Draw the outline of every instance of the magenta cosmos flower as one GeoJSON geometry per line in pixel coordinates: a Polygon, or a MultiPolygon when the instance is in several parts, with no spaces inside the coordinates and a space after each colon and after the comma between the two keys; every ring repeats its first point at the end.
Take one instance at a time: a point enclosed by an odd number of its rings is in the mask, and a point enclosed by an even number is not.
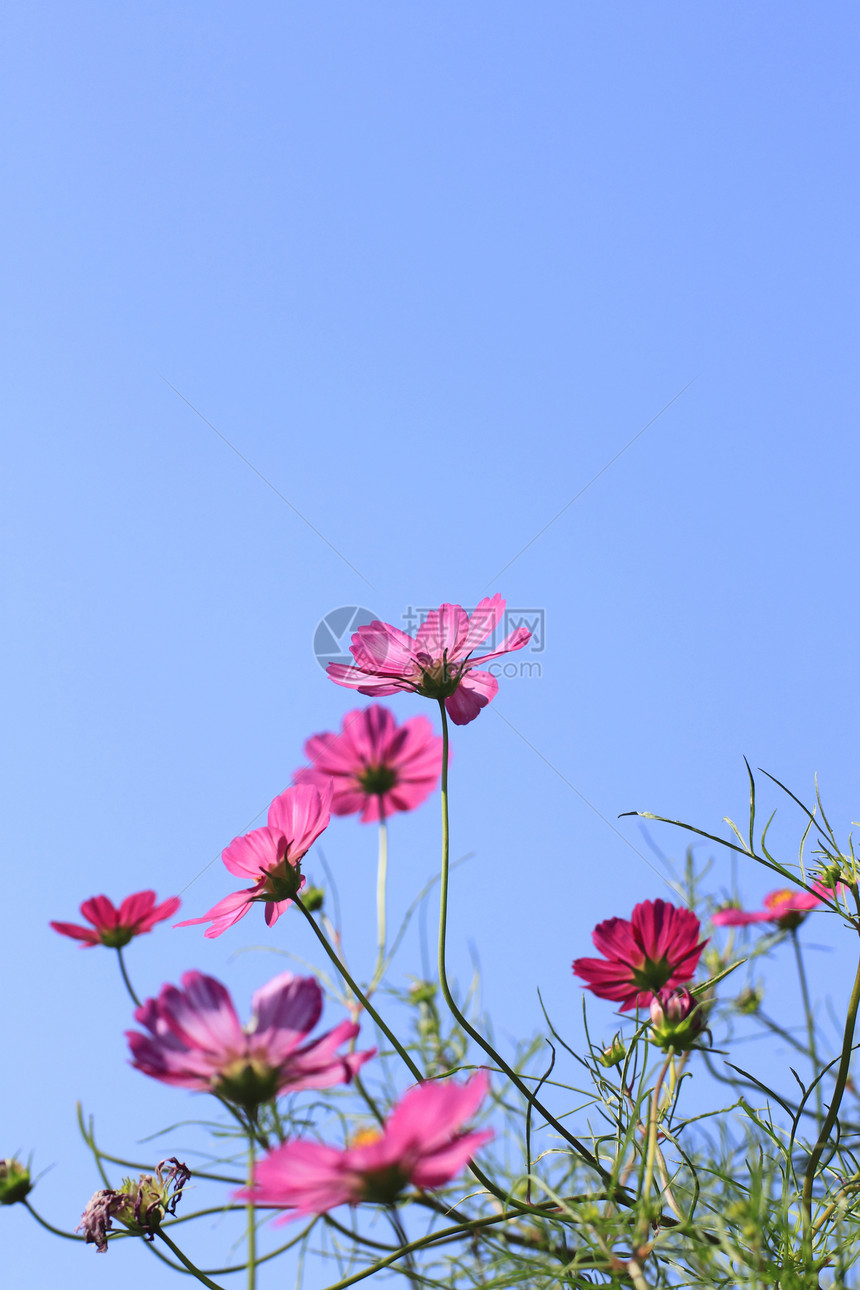
{"type": "Polygon", "coordinates": [[[234,839],[222,854],[223,863],[232,874],[252,881],[252,887],[227,895],[203,916],[175,924],[181,927],[211,922],[204,935],[209,938],[216,937],[245,916],[254,902],[265,902],[265,922],[272,927],[306,882],[300,871],[301,859],[328,825],[330,819],[331,785],[323,788],[303,784],[288,789],[274,800],[269,807],[267,825],[234,839]]]}
{"type": "Polygon", "coordinates": [[[122,948],[136,936],[151,931],[155,924],[171,916],[180,906],[180,897],[173,897],[156,906],[155,891],[145,890],[126,897],[118,910],[106,896],[100,895],[84,901],[80,907],[80,913],[92,926],[88,927],[64,922],[51,921],[50,926],[57,932],[82,942],[82,949],[101,944],[113,948],[122,948]]]}
{"type": "Polygon", "coordinates": [[[393,713],[383,705],[376,704],[345,714],[340,732],[328,732],[312,736],[305,744],[304,751],[312,766],[297,770],[293,782],[321,787],[331,783],[333,787],[331,810],[336,816],[361,812],[361,822],[371,822],[416,808],[433,792],[440,778],[442,738],[434,734],[427,717],[414,717],[399,727],[393,713]]]}
{"type": "Polygon", "coordinates": [[[802,922],[807,913],[819,906],[824,899],[833,899],[834,891],[817,883],[812,883],[814,892],[792,889],[781,889],[769,892],[764,898],[764,910],[746,911],[733,906],[713,913],[712,921],[715,926],[740,926],[771,921],[782,930],[792,930],[802,922]]]}
{"type": "Polygon", "coordinates": [[[488,1076],[480,1071],[462,1086],[452,1081],[421,1083],[407,1092],[393,1111],[381,1131],[369,1130],[356,1136],[355,1145],[343,1150],[324,1144],[300,1139],[291,1141],[271,1152],[255,1166],[253,1186],[236,1193],[236,1199],[291,1210],[279,1222],[325,1212],[345,1203],[355,1206],[361,1202],[391,1203],[407,1184],[430,1190],[441,1187],[462,1171],[479,1147],[494,1136],[491,1130],[459,1134],[458,1129],[475,1114],[488,1089],[488,1076]]]}
{"type": "Polygon", "coordinates": [[[314,977],[299,977],[285,971],[253,995],[251,1023],[243,1029],[227,989],[217,980],[194,970],[182,976],[182,989],[167,983],[156,998],[149,998],[134,1012],[135,1019],[148,1033],[132,1030],[125,1032],[133,1055],[132,1065],[144,1073],[167,1084],[199,1091],[210,1091],[249,1108],[284,1092],[328,1087],[350,1081],[357,1070],[376,1052],[338,1054],[337,1048],[357,1035],[360,1027],[346,1020],[315,1040],[306,1042],[322,1011],[323,992],[314,977]]]}
{"type": "Polygon", "coordinates": [[[622,1010],[648,1005],[658,991],[673,988],[692,978],[705,942],[699,940],[700,924],[695,913],[659,899],[637,903],[629,920],[612,918],[597,924],[592,933],[593,944],[603,958],[579,958],[573,962],[573,970],[597,996],[620,1003],[622,1010]]]}
{"type": "Polygon", "coordinates": [[[496,650],[478,657],[472,656],[475,649],[493,631],[502,615],[506,602],[498,595],[482,600],[470,617],[462,607],[446,603],[430,613],[414,639],[394,626],[377,621],[359,628],[353,636],[350,647],[356,666],[330,663],[327,670],[332,681],[370,696],[382,696],[405,690],[443,701],[454,724],[468,724],[495,696],[499,687],[496,678],[476,666],[526,646],[532,635],[525,627],[517,628],[507,636],[496,650]]]}

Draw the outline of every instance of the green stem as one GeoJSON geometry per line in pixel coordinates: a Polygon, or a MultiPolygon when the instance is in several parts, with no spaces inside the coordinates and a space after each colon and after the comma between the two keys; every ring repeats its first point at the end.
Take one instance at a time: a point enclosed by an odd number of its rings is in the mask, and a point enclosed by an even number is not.
{"type": "Polygon", "coordinates": [[[657,1152],[659,1118],[660,1120],[660,1100],[663,1082],[672,1062],[673,1054],[670,1049],[657,1077],[653,1091],[651,1102],[645,1163],[640,1193],[643,1206],[640,1222],[640,1240],[646,1236],[651,1216],[649,1212],[649,1199],[654,1176],[654,1169],[657,1152]]]}
{"type": "Polygon", "coordinates": [[[520,1210],[513,1211],[474,1220],[443,1229],[408,1243],[392,1254],[349,1276],[328,1287],[327,1290],[344,1290],[380,1270],[416,1251],[438,1242],[442,1242],[461,1233],[467,1234],[495,1224],[521,1217],[520,1210]]]}
{"type": "Polygon", "coordinates": [[[166,1234],[160,1227],[156,1232],[180,1261],[199,1281],[211,1290],[225,1290],[220,1286],[192,1263],[182,1251],[166,1234]]]}
{"type": "MultiPolygon", "coordinates": [[[[304,915],[331,961],[347,985],[400,1056],[418,1082],[423,1082],[424,1078],[414,1061],[359,988],[347,969],[316,923],[311,914],[296,894],[294,902],[304,915]]],[[[504,1203],[507,1199],[505,1191],[496,1186],[472,1161],[469,1166],[473,1175],[491,1194],[504,1203]]],[[[359,1085],[359,1090],[380,1123],[384,1123],[384,1119],[365,1089],[359,1085]]],[[[513,1205],[519,1205],[521,1212],[534,1212],[533,1207],[512,1200],[513,1205]]],[[[548,1113],[535,1100],[534,1105],[545,1117],[548,1113]]],[[[565,1131],[558,1126],[567,1138],[565,1131]]]]}
{"type": "Polygon", "coordinates": [[[26,1198],[21,1202],[36,1221],[44,1228],[50,1232],[58,1236],[75,1241],[85,1241],[85,1237],[74,1233],[70,1233],[56,1227],[51,1224],[46,1220],[35,1210],[26,1198]]]}
{"type": "Polygon", "coordinates": [[[379,984],[384,970],[386,946],[386,897],[388,854],[388,836],[387,823],[382,812],[382,798],[380,797],[379,843],[377,877],[377,960],[372,980],[368,989],[368,994],[372,993],[379,984]]]}
{"type": "Polygon", "coordinates": [[[124,984],[130,996],[136,1007],[141,1007],[141,1002],[132,985],[125,965],[122,948],[117,947],[117,953],[120,970],[124,984]]]}
{"type": "MultiPolygon", "coordinates": [[[[397,1212],[396,1205],[387,1206],[390,1221],[402,1248],[408,1246],[408,1237],[397,1212]]],[[[417,1278],[417,1271],[413,1254],[410,1250],[405,1254],[406,1272],[407,1279],[414,1290],[421,1290],[417,1278]]]]}
{"type": "MultiPolygon", "coordinates": [[[[809,1049],[809,1053],[813,1066],[813,1080],[818,1074],[820,1065],[817,1051],[815,1025],[811,1004],[802,952],[796,928],[792,928],[790,932],[795,954],[802,1000],[806,1022],[809,1049]]],[[[823,1106],[821,1080],[815,1086],[817,1122],[820,1126],[823,1116],[823,1106]]]]}
{"type": "Polygon", "coordinates": [[[297,893],[293,898],[295,904],[305,917],[330,960],[353,993],[405,1063],[416,1080],[421,1082],[424,1077],[411,1057],[355,982],[347,969],[325,937],[311,914],[302,902],[300,897],[297,893]]]}
{"type": "Polygon", "coordinates": [[[828,1111],[806,1169],[802,1194],[802,1205],[805,1245],[810,1246],[812,1233],[812,1204],[813,1186],[818,1165],[836,1122],[849,1071],[857,1013],[860,1006],[860,963],[859,961],[849,1002],[843,1038],[841,1056],[834,1091],[828,1111]]]}
{"type": "MultiPolygon", "coordinates": [[[[247,1218],[247,1290],[255,1290],[256,1284],[256,1237],[255,1206],[253,1201],[248,1201],[246,1208],[247,1218]]],[[[255,1136],[252,1127],[248,1136],[248,1188],[254,1187],[255,1148],[255,1136]]]]}
{"type": "Polygon", "coordinates": [[[525,1098],[545,1119],[579,1154],[585,1163],[593,1167],[605,1182],[612,1183],[611,1176],[599,1163],[593,1154],[552,1115],[530,1091],[527,1086],[510,1066],[465,1018],[454,1001],[448,982],[446,968],[447,913],[450,851],[448,795],[448,763],[449,741],[447,718],[444,700],[439,699],[443,741],[441,787],[442,817],[442,866],[440,886],[440,914],[438,955],[440,986],[444,998],[451,1013],[463,1029],[493,1060],[525,1098]]]}

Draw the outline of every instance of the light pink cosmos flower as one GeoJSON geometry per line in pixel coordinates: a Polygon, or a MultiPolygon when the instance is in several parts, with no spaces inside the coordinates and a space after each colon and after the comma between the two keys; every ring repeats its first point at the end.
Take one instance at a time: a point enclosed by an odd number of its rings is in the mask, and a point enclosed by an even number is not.
{"type": "Polygon", "coordinates": [[[356,1144],[343,1151],[325,1144],[299,1139],[290,1141],[271,1152],[255,1166],[253,1186],[236,1193],[236,1199],[290,1210],[279,1222],[325,1212],[344,1203],[354,1206],[362,1202],[391,1203],[408,1184],[430,1190],[437,1189],[461,1172],[480,1146],[494,1137],[492,1130],[458,1133],[459,1128],[475,1114],[488,1089],[488,1077],[482,1070],[461,1086],[453,1081],[421,1083],[409,1090],[394,1109],[380,1132],[373,1130],[357,1135],[356,1144]]]}
{"type": "Polygon", "coordinates": [[[254,902],[265,902],[265,920],[268,926],[274,925],[306,881],[300,870],[301,859],[329,824],[332,789],[330,784],[321,788],[305,784],[289,788],[273,800],[269,808],[267,825],[234,839],[222,854],[223,864],[233,875],[252,880],[254,886],[230,894],[217,903],[205,916],[175,924],[185,926],[211,922],[204,935],[209,938],[217,937],[247,914],[254,902]]]}
{"type": "Polygon", "coordinates": [[[394,626],[377,621],[360,627],[352,637],[350,649],[356,666],[328,663],[327,673],[335,682],[369,696],[383,696],[406,690],[431,698],[444,700],[446,710],[455,724],[463,725],[473,720],[498,692],[498,681],[489,672],[478,669],[477,665],[524,647],[532,636],[526,627],[515,628],[496,650],[478,657],[472,657],[474,650],[493,631],[502,615],[506,602],[498,595],[482,600],[470,618],[462,607],[446,603],[430,613],[414,639],[394,626]]]}
{"type": "Polygon", "coordinates": [[[574,961],[573,970],[596,996],[621,1003],[621,1011],[649,1005],[653,996],[659,991],[673,988],[692,978],[706,941],[699,941],[700,921],[693,912],[658,899],[639,903],[635,906],[630,920],[612,918],[598,924],[592,932],[593,943],[603,958],[580,958],[574,961]]]}
{"type": "Polygon", "coordinates": [[[50,926],[59,933],[82,942],[82,949],[101,944],[112,948],[121,948],[137,936],[151,931],[155,924],[171,916],[180,906],[180,897],[173,897],[156,906],[156,893],[150,889],[125,897],[118,910],[104,894],[91,898],[81,904],[79,913],[93,925],[89,927],[63,922],[50,921],[50,926]]]}
{"type": "Polygon", "coordinates": [[[795,889],[780,889],[769,892],[764,898],[764,910],[748,911],[733,907],[723,909],[714,913],[711,920],[715,926],[739,926],[772,921],[780,930],[791,930],[797,927],[808,913],[819,906],[824,899],[834,899],[834,891],[817,883],[812,883],[814,893],[795,889]]]}
{"type": "Polygon", "coordinates": [[[358,1035],[359,1026],[346,1020],[319,1038],[305,1043],[322,1012],[322,990],[314,977],[298,977],[289,972],[281,973],[253,995],[251,1023],[243,1029],[227,989],[218,980],[194,970],[182,976],[182,989],[166,983],[157,998],[149,998],[134,1012],[135,1019],[148,1033],[132,1030],[125,1032],[133,1055],[132,1065],[144,1073],[167,1084],[195,1090],[214,1092],[242,1106],[253,1107],[283,1092],[328,1087],[349,1081],[376,1050],[340,1055],[335,1049],[358,1035]]]}
{"type": "Polygon", "coordinates": [[[370,822],[416,808],[433,792],[440,779],[442,738],[435,735],[428,719],[419,715],[398,726],[394,714],[380,703],[346,713],[340,731],[317,734],[308,739],[304,747],[305,755],[313,764],[295,771],[294,784],[333,785],[332,812],[338,816],[361,812],[361,822],[370,822]]]}

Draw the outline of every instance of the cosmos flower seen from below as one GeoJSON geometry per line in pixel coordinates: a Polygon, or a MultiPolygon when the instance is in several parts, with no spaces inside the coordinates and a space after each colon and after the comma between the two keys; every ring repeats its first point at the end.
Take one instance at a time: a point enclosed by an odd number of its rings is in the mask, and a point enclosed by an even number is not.
{"type": "Polygon", "coordinates": [[[599,997],[617,1002],[623,1010],[649,1005],[653,996],[659,991],[676,987],[692,978],[705,943],[699,940],[700,922],[695,913],[659,899],[636,904],[630,919],[611,918],[598,924],[592,932],[592,941],[603,958],[578,958],[573,963],[573,972],[583,979],[586,987],[599,997]]]}
{"type": "Polygon", "coordinates": [[[300,870],[300,861],[330,822],[331,783],[322,788],[304,784],[289,788],[275,799],[269,807],[267,825],[234,839],[222,854],[223,863],[231,874],[253,881],[251,887],[232,893],[220,901],[201,917],[181,922],[175,926],[188,926],[210,922],[204,936],[210,938],[217,937],[245,916],[255,902],[265,903],[265,920],[268,926],[274,925],[304,885],[305,879],[300,870]]]}
{"type": "Polygon", "coordinates": [[[180,906],[180,897],[173,897],[156,906],[155,891],[145,890],[126,897],[118,908],[104,895],[93,897],[81,903],[80,913],[92,926],[88,927],[71,923],[51,921],[50,926],[59,933],[82,942],[82,948],[104,945],[113,948],[121,948],[130,942],[135,936],[150,932],[156,923],[170,917],[180,906]]]}
{"type": "Polygon", "coordinates": [[[303,751],[312,765],[299,769],[294,776],[294,783],[324,786],[331,783],[333,790],[331,809],[335,815],[346,815],[360,812],[363,823],[386,819],[395,813],[413,810],[434,791],[440,779],[442,738],[434,734],[430,721],[424,716],[415,717],[398,726],[394,713],[380,703],[345,714],[340,731],[317,734],[307,740],[303,751]]]}
{"type": "Polygon", "coordinates": [[[350,648],[356,665],[329,663],[326,671],[334,682],[370,696],[385,696],[404,690],[442,701],[453,723],[461,725],[471,722],[499,691],[496,678],[477,666],[523,647],[531,640],[530,630],[519,626],[505,638],[497,649],[481,656],[473,657],[474,650],[493,632],[503,613],[506,602],[498,595],[482,600],[470,617],[461,606],[446,603],[430,613],[413,638],[394,626],[377,621],[361,627],[353,635],[350,648]]]}
{"type": "Polygon", "coordinates": [[[800,924],[807,914],[819,906],[823,900],[834,898],[834,891],[814,882],[812,892],[789,888],[770,891],[764,898],[764,909],[749,912],[737,907],[725,908],[714,913],[711,920],[715,926],[741,926],[768,922],[773,923],[781,930],[792,930],[800,924]]]}
{"type": "Polygon", "coordinates": [[[286,1091],[329,1087],[348,1082],[374,1051],[340,1054],[336,1050],[359,1034],[359,1026],[346,1020],[315,1040],[307,1039],[322,1013],[322,990],[314,977],[299,977],[285,971],[253,994],[251,1023],[243,1028],[227,989],[218,980],[193,970],[182,977],[182,989],[167,983],[156,998],[147,999],[135,1012],[135,1019],[148,1033],[132,1030],[125,1032],[133,1057],[132,1065],[144,1073],[169,1085],[216,1093],[244,1107],[254,1107],[286,1091]]]}
{"type": "Polygon", "coordinates": [[[459,1128],[474,1116],[488,1089],[487,1073],[479,1072],[463,1085],[450,1080],[425,1082],[408,1091],[391,1113],[381,1130],[358,1135],[353,1145],[344,1150],[314,1141],[295,1139],[274,1150],[255,1165],[253,1186],[236,1193],[236,1199],[290,1210],[281,1221],[325,1212],[342,1204],[356,1205],[362,1202],[392,1203],[408,1184],[427,1190],[438,1189],[461,1172],[481,1145],[493,1138],[492,1130],[461,1133],[459,1128]]]}

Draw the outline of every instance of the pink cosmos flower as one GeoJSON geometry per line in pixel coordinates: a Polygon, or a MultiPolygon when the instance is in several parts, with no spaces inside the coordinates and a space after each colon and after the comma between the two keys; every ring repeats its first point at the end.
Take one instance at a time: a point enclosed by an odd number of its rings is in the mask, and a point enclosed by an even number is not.
{"type": "Polygon", "coordinates": [[[267,825],[234,839],[221,855],[225,867],[235,875],[253,881],[252,887],[232,893],[220,901],[202,917],[181,922],[175,926],[186,926],[211,922],[204,935],[209,938],[217,937],[246,915],[254,902],[265,902],[265,920],[268,926],[274,925],[306,882],[300,871],[300,861],[329,823],[332,789],[330,784],[322,788],[304,784],[286,789],[269,806],[267,825]]]}
{"type": "Polygon", "coordinates": [[[833,899],[834,891],[815,882],[812,886],[815,893],[793,889],[779,889],[768,893],[764,898],[764,910],[748,911],[731,907],[715,912],[711,920],[715,926],[739,926],[772,921],[780,930],[792,930],[802,922],[807,913],[819,906],[824,899],[833,899]]]}
{"type": "Polygon", "coordinates": [[[462,607],[446,603],[430,613],[414,639],[394,626],[377,621],[361,627],[353,634],[350,648],[356,666],[329,663],[327,673],[335,682],[370,696],[384,696],[404,689],[430,698],[444,700],[447,712],[455,724],[463,725],[473,720],[498,692],[498,681],[489,672],[478,669],[477,665],[524,647],[532,635],[525,627],[517,628],[507,636],[496,650],[478,657],[472,657],[474,649],[493,631],[502,615],[506,602],[498,595],[482,600],[470,618],[462,607]]]}
{"type": "Polygon", "coordinates": [[[293,777],[296,784],[333,785],[332,812],[338,816],[361,812],[361,822],[373,822],[399,812],[412,810],[422,803],[436,787],[440,778],[442,738],[435,735],[427,717],[414,717],[398,727],[394,714],[380,703],[346,713],[340,733],[330,732],[314,735],[305,742],[304,751],[312,766],[299,769],[293,777]]]}
{"type": "Polygon", "coordinates": [[[50,926],[57,932],[82,942],[82,949],[101,944],[112,948],[122,948],[136,936],[151,931],[155,924],[171,916],[180,906],[180,897],[173,897],[156,906],[155,891],[145,890],[126,897],[118,910],[104,894],[91,898],[81,904],[79,913],[93,925],[89,927],[63,922],[50,921],[50,926]]]}
{"type": "Polygon", "coordinates": [[[603,958],[580,958],[574,961],[573,970],[597,996],[621,1003],[621,1011],[647,1005],[658,991],[673,988],[692,978],[706,941],[699,941],[700,922],[694,913],[659,899],[637,903],[629,920],[612,918],[598,924],[592,932],[593,943],[603,958]]]}
{"type": "Polygon", "coordinates": [[[319,1038],[305,1043],[322,1012],[322,990],[314,977],[298,977],[289,972],[282,973],[253,995],[251,1023],[243,1029],[227,989],[217,980],[194,970],[182,976],[182,989],[167,983],[156,998],[149,998],[134,1012],[135,1020],[149,1032],[126,1031],[136,1069],[165,1083],[194,1090],[214,1092],[242,1106],[253,1107],[283,1092],[325,1087],[348,1082],[376,1050],[338,1055],[336,1048],[358,1035],[359,1026],[346,1020],[319,1038]]]}
{"type": "Polygon", "coordinates": [[[458,1134],[459,1127],[473,1116],[487,1092],[488,1077],[482,1070],[461,1086],[453,1081],[421,1083],[408,1091],[392,1112],[380,1133],[374,1130],[357,1135],[354,1145],[344,1150],[304,1139],[291,1140],[268,1154],[255,1168],[253,1186],[236,1193],[236,1199],[291,1210],[278,1222],[324,1212],[345,1203],[355,1206],[361,1202],[391,1203],[408,1183],[430,1190],[441,1187],[463,1170],[478,1148],[493,1137],[492,1130],[458,1134]]]}

